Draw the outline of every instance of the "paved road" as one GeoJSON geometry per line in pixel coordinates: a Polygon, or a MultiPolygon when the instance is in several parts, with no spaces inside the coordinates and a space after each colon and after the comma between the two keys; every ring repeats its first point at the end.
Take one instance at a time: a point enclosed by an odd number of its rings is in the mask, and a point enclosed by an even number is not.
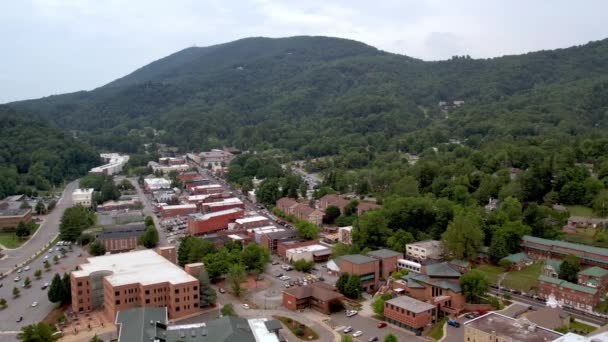
{"type": "Polygon", "coordinates": [[[346,316],[345,312],[331,314],[331,320],[330,324],[341,333],[344,327],[351,326],[353,331],[348,334],[352,335],[355,331],[359,330],[363,332],[362,336],[352,339],[355,341],[365,341],[374,336],[378,336],[380,341],[383,341],[385,336],[392,332],[398,339],[398,341],[425,341],[423,337],[418,337],[413,334],[400,329],[398,329],[390,325],[390,324],[383,328],[377,328],[377,323],[381,322],[375,319],[358,315],[351,317],[346,316]]]}
{"type": "Polygon", "coordinates": [[[153,208],[149,198],[144,193],[136,178],[128,178],[137,191],[138,195],[144,206],[143,211],[144,215],[153,217],[154,222],[156,227],[159,234],[159,246],[169,246],[165,230],[161,227],[160,223],[153,210],[153,208]]]}
{"type": "Polygon", "coordinates": [[[26,243],[19,248],[11,250],[4,250],[7,257],[0,261],[0,272],[5,273],[11,270],[17,265],[26,261],[45,246],[49,242],[53,240],[58,233],[59,222],[65,209],[72,206],[72,199],[71,194],[78,186],[78,179],[66,185],[62,195],[53,211],[45,217],[43,222],[34,236],[26,243]]]}
{"type": "MultiPolygon", "coordinates": [[[[577,319],[595,324],[601,326],[607,323],[608,319],[589,314],[578,310],[570,309],[572,308],[563,307],[563,310],[567,312],[577,319]]],[[[510,293],[513,300],[540,308],[545,307],[545,302],[536,300],[528,297],[505,291],[504,293],[510,293]]],[[[489,291],[493,294],[498,295],[502,294],[502,291],[492,288],[489,291]]]]}

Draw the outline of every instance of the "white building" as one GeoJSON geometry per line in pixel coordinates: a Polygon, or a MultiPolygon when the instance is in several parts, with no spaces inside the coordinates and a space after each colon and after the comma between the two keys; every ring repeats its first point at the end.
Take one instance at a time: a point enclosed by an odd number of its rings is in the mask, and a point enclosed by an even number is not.
{"type": "Polygon", "coordinates": [[[168,179],[160,178],[147,178],[145,179],[144,180],[144,186],[147,191],[152,191],[164,189],[169,189],[171,188],[171,184],[168,179]]]}
{"type": "Polygon", "coordinates": [[[352,245],[352,226],[349,226],[345,227],[340,227],[338,230],[338,241],[345,244],[350,245],[352,245]]]}
{"type": "Polygon", "coordinates": [[[286,259],[292,262],[303,259],[307,261],[314,261],[316,255],[317,256],[331,254],[331,250],[327,247],[319,244],[315,244],[315,245],[293,248],[286,250],[286,259]]]}
{"type": "Polygon", "coordinates": [[[94,189],[92,188],[87,188],[83,189],[79,188],[72,193],[72,197],[73,205],[80,205],[84,207],[91,207],[93,203],[93,195],[94,189]]]}
{"type": "Polygon", "coordinates": [[[123,167],[127,163],[129,159],[129,155],[121,155],[117,153],[101,153],[100,156],[106,164],[90,169],[89,173],[93,174],[102,175],[113,175],[122,172],[123,167]]]}
{"type": "Polygon", "coordinates": [[[190,170],[190,165],[186,164],[166,165],[162,165],[156,162],[152,161],[148,162],[148,166],[152,168],[153,172],[156,173],[157,171],[165,175],[171,172],[172,171],[181,172],[190,170]]]}
{"type": "Polygon", "coordinates": [[[440,260],[443,256],[443,247],[441,241],[433,240],[428,240],[424,241],[421,241],[409,244],[406,244],[406,258],[410,260],[424,261],[429,259],[434,260],[440,260]]]}

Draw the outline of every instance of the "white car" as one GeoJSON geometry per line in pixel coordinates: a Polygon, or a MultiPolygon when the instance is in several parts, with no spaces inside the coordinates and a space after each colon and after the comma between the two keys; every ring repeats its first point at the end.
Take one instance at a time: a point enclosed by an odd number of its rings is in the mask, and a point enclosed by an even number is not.
{"type": "Polygon", "coordinates": [[[349,317],[350,317],[354,316],[358,314],[358,312],[354,310],[347,310],[346,312],[346,316],[349,317]]]}
{"type": "Polygon", "coordinates": [[[17,271],[17,273],[22,273],[23,269],[19,268],[17,271]]]}
{"type": "Polygon", "coordinates": [[[18,275],[15,279],[14,277],[14,281],[17,282],[21,280],[21,279],[18,275]]]}
{"type": "Polygon", "coordinates": [[[347,326],[343,331],[343,333],[348,333],[352,331],[354,329],[350,326],[347,326]]]}
{"type": "Polygon", "coordinates": [[[23,270],[25,271],[29,271],[31,268],[29,265],[27,266],[25,266],[23,270]]]}
{"type": "Polygon", "coordinates": [[[285,275],[279,278],[279,279],[283,281],[286,281],[291,279],[290,276],[287,276],[285,275]]]}
{"type": "Polygon", "coordinates": [[[38,301],[37,303],[36,301],[31,304],[32,307],[36,307],[38,305],[38,301]]]}
{"type": "Polygon", "coordinates": [[[49,259],[49,256],[47,255],[45,255],[44,259],[47,260],[49,259]]]}
{"type": "Polygon", "coordinates": [[[363,332],[361,331],[357,331],[351,336],[355,337],[358,337],[363,335],[363,332]]]}
{"type": "Polygon", "coordinates": [[[243,309],[248,310],[250,308],[248,304],[243,304],[241,305],[243,309]]]}

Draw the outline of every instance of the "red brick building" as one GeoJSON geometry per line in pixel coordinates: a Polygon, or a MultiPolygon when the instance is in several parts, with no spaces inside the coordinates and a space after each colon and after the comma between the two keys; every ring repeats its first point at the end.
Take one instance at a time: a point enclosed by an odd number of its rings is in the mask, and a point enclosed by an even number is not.
{"type": "Polygon", "coordinates": [[[608,267],[608,249],[583,245],[579,244],[555,240],[549,240],[525,235],[522,239],[522,250],[534,259],[540,260],[553,259],[560,259],[570,254],[577,256],[581,260],[581,264],[593,266],[608,267]]]}
{"type": "Polygon", "coordinates": [[[197,171],[184,171],[186,172],[182,172],[176,176],[176,178],[185,183],[195,180],[199,180],[206,179],[200,175],[197,171]]]}
{"type": "Polygon", "coordinates": [[[286,258],[286,251],[289,249],[308,246],[314,245],[319,243],[319,240],[307,240],[295,238],[296,239],[286,239],[278,241],[277,244],[276,254],[282,258],[286,258]]]}
{"type": "Polygon", "coordinates": [[[338,264],[340,271],[353,275],[359,275],[363,289],[368,292],[375,291],[379,286],[379,277],[380,273],[379,260],[374,258],[362,255],[352,254],[354,255],[346,255],[339,257],[338,264]]]}
{"type": "Polygon", "coordinates": [[[403,254],[391,250],[385,249],[379,249],[381,250],[371,251],[366,255],[375,259],[379,260],[380,277],[384,279],[388,279],[393,272],[397,270],[397,264],[398,260],[403,258],[403,254]]]}
{"type": "Polygon", "coordinates": [[[340,209],[340,212],[343,213],[345,207],[351,202],[348,200],[343,198],[336,194],[329,194],[320,198],[319,201],[318,205],[320,209],[324,211],[330,206],[334,206],[340,209]]]}
{"type": "Polygon", "coordinates": [[[192,214],[197,212],[199,210],[195,204],[182,204],[180,205],[168,205],[160,207],[160,216],[163,218],[178,216],[182,216],[192,214]]]}
{"type": "Polygon", "coordinates": [[[292,239],[296,237],[296,234],[294,230],[289,229],[287,230],[278,231],[266,233],[261,235],[259,244],[260,246],[269,250],[271,254],[277,254],[278,246],[279,242],[284,239],[292,239]]]}
{"type": "Polygon", "coordinates": [[[324,212],[320,210],[312,208],[306,204],[301,203],[291,208],[292,212],[291,213],[298,219],[307,221],[317,226],[321,226],[324,215],[324,212]]]}
{"type": "Polygon", "coordinates": [[[4,209],[0,211],[0,228],[16,228],[19,222],[29,223],[32,218],[32,209],[4,209]]]}
{"type": "Polygon", "coordinates": [[[206,185],[202,185],[194,186],[190,188],[190,192],[195,195],[220,193],[224,191],[223,187],[221,185],[217,184],[208,184],[206,185]]]}
{"type": "Polygon", "coordinates": [[[244,204],[241,200],[235,197],[227,198],[202,204],[203,212],[214,212],[223,211],[229,209],[236,208],[245,209],[244,204]]]}
{"type": "Polygon", "coordinates": [[[96,236],[96,240],[100,242],[104,247],[106,251],[112,253],[128,251],[137,248],[139,237],[143,234],[146,228],[144,224],[129,224],[121,226],[109,228],[105,228],[96,236]]]}
{"type": "Polygon", "coordinates": [[[591,311],[598,305],[601,293],[598,289],[568,282],[557,278],[548,277],[544,275],[540,275],[538,279],[538,296],[546,300],[553,297],[558,303],[572,307],[580,310],[591,311]]]}
{"type": "Polygon", "coordinates": [[[437,316],[435,306],[425,302],[420,301],[414,298],[406,296],[399,296],[384,303],[384,316],[386,321],[402,328],[416,332],[421,332],[428,325],[435,323],[437,319],[437,316]]]}
{"type": "Polygon", "coordinates": [[[252,228],[265,226],[269,226],[271,223],[270,219],[264,216],[250,216],[248,217],[244,217],[235,221],[235,227],[238,228],[252,228]]]}
{"type": "Polygon", "coordinates": [[[357,207],[357,214],[360,215],[365,212],[367,211],[376,209],[381,207],[377,204],[368,202],[360,202],[357,207]]]}
{"type": "Polygon", "coordinates": [[[204,214],[193,214],[188,217],[188,233],[191,235],[199,235],[206,234],[217,231],[227,229],[229,223],[233,222],[237,219],[243,217],[244,211],[239,208],[233,208],[227,210],[204,214]]]}
{"type": "Polygon", "coordinates": [[[300,204],[295,200],[296,199],[285,197],[279,199],[276,203],[276,207],[284,213],[287,214],[293,214],[293,208],[300,204]]]}
{"type": "Polygon", "coordinates": [[[286,308],[293,311],[309,308],[314,309],[325,314],[329,314],[341,307],[341,301],[344,297],[330,285],[321,282],[317,282],[310,285],[293,287],[283,291],[282,301],[282,305],[286,308]]]}

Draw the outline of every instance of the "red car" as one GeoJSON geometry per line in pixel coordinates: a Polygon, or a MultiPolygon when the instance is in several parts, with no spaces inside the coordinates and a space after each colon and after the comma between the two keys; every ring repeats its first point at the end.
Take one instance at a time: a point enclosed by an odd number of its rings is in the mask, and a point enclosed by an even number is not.
{"type": "Polygon", "coordinates": [[[377,324],[377,328],[383,328],[387,326],[387,323],[385,322],[380,322],[377,324]]]}

